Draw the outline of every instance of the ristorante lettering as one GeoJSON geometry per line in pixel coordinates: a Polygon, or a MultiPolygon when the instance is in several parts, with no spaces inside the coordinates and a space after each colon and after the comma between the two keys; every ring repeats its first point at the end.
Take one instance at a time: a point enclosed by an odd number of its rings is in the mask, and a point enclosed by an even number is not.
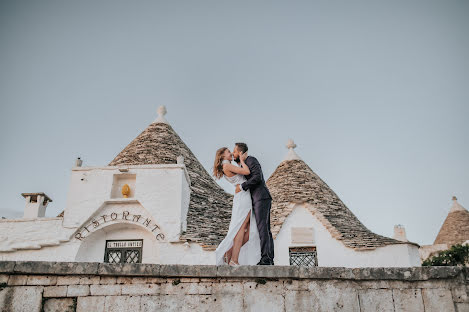
{"type": "Polygon", "coordinates": [[[125,223],[129,222],[134,223],[142,224],[146,227],[150,227],[155,236],[159,240],[164,240],[164,234],[158,231],[161,228],[150,218],[146,217],[139,214],[133,214],[128,211],[124,211],[121,213],[113,212],[108,215],[105,214],[100,216],[99,218],[92,219],[89,224],[81,227],[79,231],[75,235],[75,239],[82,240],[88,236],[91,231],[98,228],[102,225],[109,222],[119,220],[124,220],[125,223]]]}

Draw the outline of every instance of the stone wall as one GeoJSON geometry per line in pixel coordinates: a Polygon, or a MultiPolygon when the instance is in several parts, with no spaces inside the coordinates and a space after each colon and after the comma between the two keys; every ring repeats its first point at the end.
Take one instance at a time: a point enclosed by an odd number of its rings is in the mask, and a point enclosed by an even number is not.
{"type": "Polygon", "coordinates": [[[248,266],[232,267],[137,264],[114,265],[99,263],[38,262],[2,261],[0,265],[0,311],[26,311],[30,312],[49,311],[179,311],[270,311],[462,311],[469,311],[469,300],[467,289],[467,268],[451,267],[369,268],[333,268],[329,267],[303,268],[288,266],[248,266]]]}

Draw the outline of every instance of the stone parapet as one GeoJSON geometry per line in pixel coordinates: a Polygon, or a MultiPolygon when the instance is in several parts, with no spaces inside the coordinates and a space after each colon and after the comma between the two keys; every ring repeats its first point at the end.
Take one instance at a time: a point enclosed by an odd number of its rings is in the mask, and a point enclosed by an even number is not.
{"type": "Polygon", "coordinates": [[[0,311],[79,311],[213,311],[408,311],[469,311],[469,297],[467,283],[467,269],[459,267],[356,268],[328,267],[309,268],[290,266],[198,266],[176,265],[82,263],[19,261],[0,261],[0,311]]]}

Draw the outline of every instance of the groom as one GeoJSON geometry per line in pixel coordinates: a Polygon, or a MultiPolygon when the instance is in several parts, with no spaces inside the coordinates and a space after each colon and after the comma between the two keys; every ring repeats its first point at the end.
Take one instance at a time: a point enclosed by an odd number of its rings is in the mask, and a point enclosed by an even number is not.
{"type": "MultiPolygon", "coordinates": [[[[274,265],[274,247],[273,240],[270,228],[270,212],[272,199],[269,191],[265,183],[261,167],[256,157],[248,156],[245,161],[246,164],[249,168],[250,174],[245,176],[247,181],[241,184],[236,185],[236,194],[242,189],[246,191],[250,190],[252,201],[253,210],[255,217],[260,238],[261,250],[261,258],[257,265],[274,265]]],[[[247,145],[244,143],[235,143],[233,154],[234,160],[239,163],[240,153],[247,153],[248,149],[247,145]]]]}

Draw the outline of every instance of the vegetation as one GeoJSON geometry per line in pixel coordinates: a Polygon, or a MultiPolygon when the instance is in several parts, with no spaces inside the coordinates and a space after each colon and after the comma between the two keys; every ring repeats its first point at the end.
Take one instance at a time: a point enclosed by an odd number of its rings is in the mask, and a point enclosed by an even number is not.
{"type": "Polygon", "coordinates": [[[452,248],[440,252],[436,255],[427,259],[422,262],[422,266],[467,266],[469,263],[469,244],[462,245],[460,244],[457,244],[450,247],[452,248]]]}

